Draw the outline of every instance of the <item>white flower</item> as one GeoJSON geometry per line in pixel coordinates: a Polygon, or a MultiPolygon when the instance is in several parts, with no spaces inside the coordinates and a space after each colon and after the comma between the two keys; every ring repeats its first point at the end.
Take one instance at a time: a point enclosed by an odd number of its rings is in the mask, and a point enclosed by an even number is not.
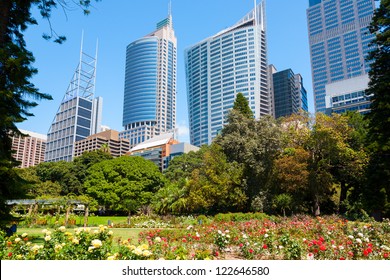
{"type": "Polygon", "coordinates": [[[92,233],[97,234],[100,232],[98,230],[93,230],[95,231],[92,233]]]}
{"type": "Polygon", "coordinates": [[[340,245],[339,248],[340,250],[344,250],[344,247],[340,245]]]}
{"type": "Polygon", "coordinates": [[[21,238],[18,237],[17,238],[16,237],[14,241],[16,242],[14,243],[17,243],[21,241],[21,238]]]}
{"type": "Polygon", "coordinates": [[[156,242],[160,243],[161,242],[161,238],[160,237],[156,237],[155,239],[155,243],[156,242]]]}
{"type": "Polygon", "coordinates": [[[98,248],[102,246],[102,241],[98,239],[95,239],[91,241],[91,245],[95,248],[98,248]]]}
{"type": "Polygon", "coordinates": [[[222,233],[220,230],[216,231],[219,232],[217,233],[221,235],[222,233]]]}
{"type": "Polygon", "coordinates": [[[359,237],[363,237],[364,236],[362,232],[361,234],[359,231],[358,235],[359,237]]]}
{"type": "Polygon", "coordinates": [[[230,238],[230,235],[227,234],[226,237],[229,238],[230,238]]]}
{"type": "Polygon", "coordinates": [[[46,241],[50,241],[51,240],[51,236],[50,235],[46,235],[44,239],[46,241]]]}
{"type": "Polygon", "coordinates": [[[187,230],[191,230],[193,227],[194,226],[190,225],[187,227],[187,230]]]}
{"type": "Polygon", "coordinates": [[[63,232],[67,231],[66,230],[65,226],[62,226],[58,228],[59,231],[63,232]]]}
{"type": "Polygon", "coordinates": [[[308,239],[305,238],[303,238],[302,241],[304,242],[308,239]]]}
{"type": "Polygon", "coordinates": [[[23,233],[22,236],[23,238],[27,237],[28,234],[27,233],[23,233]]]}
{"type": "Polygon", "coordinates": [[[283,249],[284,247],[281,245],[279,245],[279,249],[283,249]]]}
{"type": "Polygon", "coordinates": [[[63,246],[59,244],[56,244],[55,247],[55,251],[57,252],[62,249],[63,246]]]}
{"type": "Polygon", "coordinates": [[[266,239],[269,235],[268,234],[264,234],[264,236],[266,239]]]}
{"type": "Polygon", "coordinates": [[[358,238],[356,238],[356,242],[360,244],[362,243],[362,240],[358,238]]]}
{"type": "Polygon", "coordinates": [[[108,233],[107,234],[111,236],[112,234],[113,236],[113,231],[108,231],[108,233]]]}
{"type": "Polygon", "coordinates": [[[242,234],[244,235],[242,236],[245,240],[246,239],[248,238],[246,234],[242,234]]]}
{"type": "Polygon", "coordinates": [[[229,230],[225,230],[225,233],[229,233],[229,230]]]}
{"type": "Polygon", "coordinates": [[[370,241],[369,238],[365,238],[364,240],[365,242],[369,242],[370,241]]]}
{"type": "Polygon", "coordinates": [[[48,230],[47,229],[43,229],[42,232],[43,233],[45,233],[46,234],[48,230]]]}
{"type": "Polygon", "coordinates": [[[92,247],[91,245],[88,249],[89,252],[92,252],[94,249],[93,245],[92,247]]]}
{"type": "Polygon", "coordinates": [[[312,253],[308,253],[307,256],[307,260],[314,260],[314,254],[312,253]]]}
{"type": "Polygon", "coordinates": [[[347,237],[353,240],[355,238],[351,235],[350,235],[347,237]]]}
{"type": "Polygon", "coordinates": [[[199,239],[200,236],[198,232],[196,232],[196,237],[198,237],[199,239]]]}

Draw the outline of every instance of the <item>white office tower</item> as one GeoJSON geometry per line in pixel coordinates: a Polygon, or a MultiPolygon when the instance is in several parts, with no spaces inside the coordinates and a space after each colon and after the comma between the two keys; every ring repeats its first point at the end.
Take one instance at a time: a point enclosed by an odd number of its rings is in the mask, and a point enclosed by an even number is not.
{"type": "Polygon", "coordinates": [[[45,161],[49,162],[58,161],[72,161],[74,150],[74,143],[100,131],[102,111],[102,97],[94,98],[96,74],[97,52],[97,47],[95,57],[93,57],[83,52],[81,47],[79,63],[53,121],[47,135],[47,143],[45,155],[45,161]]]}
{"type": "Polygon", "coordinates": [[[206,144],[210,144],[221,130],[226,121],[226,116],[233,106],[237,93],[241,92],[249,100],[249,105],[257,119],[264,115],[271,114],[271,104],[268,76],[265,12],[265,1],[263,0],[236,24],[196,44],[185,51],[185,61],[191,145],[199,146],[206,144]]]}

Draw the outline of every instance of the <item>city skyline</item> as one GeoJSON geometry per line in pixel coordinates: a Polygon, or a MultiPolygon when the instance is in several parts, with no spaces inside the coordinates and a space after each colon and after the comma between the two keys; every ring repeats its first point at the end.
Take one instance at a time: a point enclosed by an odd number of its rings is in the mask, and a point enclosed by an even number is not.
{"type": "MultiPolygon", "coordinates": [[[[122,9],[116,9],[105,1],[94,4],[90,16],[84,17],[80,11],[68,13],[68,22],[60,10],[53,14],[52,25],[56,32],[67,36],[68,41],[61,45],[46,41],[41,38],[43,32],[48,32],[48,25],[41,21],[39,27],[31,26],[26,33],[27,47],[34,53],[39,74],[32,79],[37,87],[53,96],[54,101],[42,101],[32,112],[36,115],[22,123],[18,127],[45,134],[50,124],[50,117],[55,115],[54,107],[58,106],[65,91],[77,57],[81,34],[84,29],[85,50],[93,50],[96,39],[99,38],[99,46],[96,87],[96,96],[101,96],[105,99],[102,124],[107,125],[113,129],[122,130],[122,119],[125,60],[125,50],[128,43],[141,37],[153,30],[155,23],[167,14],[169,1],[149,0],[151,1],[132,1],[131,5],[122,1],[117,5],[123,5],[122,9]],[[116,21],[109,21],[109,17],[115,17],[116,21]],[[122,10],[128,11],[127,15],[122,10]]],[[[210,3],[202,1],[172,1],[172,14],[174,18],[176,36],[178,41],[178,86],[177,109],[177,127],[179,127],[179,140],[189,141],[186,90],[184,67],[184,49],[185,49],[231,25],[253,8],[254,2],[249,0],[214,1],[210,3]],[[224,7],[222,14],[220,7],[224,7]]],[[[269,63],[275,65],[278,69],[291,68],[303,76],[308,91],[309,109],[313,113],[309,50],[306,17],[307,1],[294,3],[276,0],[267,2],[266,12],[267,16],[269,63]]]]}

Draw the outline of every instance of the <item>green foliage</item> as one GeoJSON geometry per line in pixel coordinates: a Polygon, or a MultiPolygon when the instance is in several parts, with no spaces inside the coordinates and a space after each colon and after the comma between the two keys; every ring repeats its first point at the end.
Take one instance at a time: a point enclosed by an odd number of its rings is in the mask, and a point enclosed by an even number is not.
{"type": "Polygon", "coordinates": [[[370,123],[367,142],[371,156],[369,166],[367,170],[368,184],[364,191],[364,197],[366,198],[365,207],[370,213],[374,213],[378,216],[385,216],[390,217],[390,150],[390,94],[389,90],[390,86],[390,0],[382,0],[379,7],[376,11],[370,26],[370,31],[376,36],[373,43],[376,47],[369,55],[367,59],[371,64],[369,75],[370,80],[369,87],[366,92],[368,95],[372,94],[371,112],[368,115],[370,123]]]}
{"type": "Polygon", "coordinates": [[[164,186],[165,182],[164,178],[155,164],[140,157],[132,157],[124,156],[115,159],[103,161],[92,166],[88,172],[89,174],[84,184],[87,194],[97,200],[100,204],[115,210],[125,210],[133,212],[139,209],[142,205],[149,205],[154,195],[160,188],[164,186]]]}
{"type": "Polygon", "coordinates": [[[233,105],[233,110],[235,110],[239,112],[244,116],[247,118],[254,118],[252,110],[250,108],[248,100],[245,98],[243,94],[239,92],[236,97],[235,101],[233,105]]]}
{"type": "Polygon", "coordinates": [[[223,128],[221,135],[215,139],[215,143],[221,146],[229,162],[236,162],[244,168],[243,175],[247,185],[246,194],[248,198],[247,205],[248,210],[253,199],[261,193],[266,193],[269,189],[274,159],[278,156],[281,145],[281,130],[272,117],[264,116],[258,120],[246,117],[234,110],[229,113],[228,120],[229,123],[223,128]]]}

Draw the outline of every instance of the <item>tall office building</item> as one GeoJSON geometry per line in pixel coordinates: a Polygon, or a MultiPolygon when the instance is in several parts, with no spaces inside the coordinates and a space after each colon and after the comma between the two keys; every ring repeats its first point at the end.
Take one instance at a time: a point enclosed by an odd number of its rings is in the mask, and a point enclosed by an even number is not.
{"type": "Polygon", "coordinates": [[[265,1],[261,0],[250,12],[234,25],[192,46],[185,51],[185,61],[187,89],[191,145],[199,146],[210,143],[217,135],[224,125],[226,116],[233,106],[237,93],[241,92],[248,100],[255,117],[259,118],[263,115],[271,114],[271,104],[268,81],[268,71],[265,14],[265,1]]]}
{"type": "Polygon", "coordinates": [[[47,143],[45,157],[45,161],[72,161],[74,152],[74,143],[100,131],[102,110],[102,97],[94,98],[96,71],[96,53],[94,58],[83,52],[81,47],[80,56],[80,60],[75,72],[48,132],[47,137],[47,143]]]}
{"type": "Polygon", "coordinates": [[[162,133],[175,129],[176,121],[176,83],[177,61],[177,41],[174,32],[170,10],[168,17],[158,23],[155,31],[133,42],[127,46],[126,55],[125,85],[124,92],[123,122],[124,130],[120,133],[120,137],[128,139],[132,147],[162,133]]]}
{"type": "Polygon", "coordinates": [[[314,98],[315,108],[317,112],[325,112],[326,108],[326,85],[332,83],[360,76],[365,80],[364,76],[368,73],[370,66],[365,58],[373,46],[368,46],[374,37],[369,31],[368,27],[374,14],[375,4],[374,0],[309,0],[309,7],[307,11],[309,37],[312,71],[314,98]]]}
{"type": "Polygon", "coordinates": [[[286,116],[297,113],[301,110],[308,111],[307,98],[307,93],[303,85],[303,80],[301,74],[295,74],[291,69],[287,69],[282,71],[276,72],[272,74],[273,78],[272,77],[273,84],[272,88],[273,92],[274,108],[274,114],[275,118],[286,116]]]}
{"type": "Polygon", "coordinates": [[[23,130],[19,131],[27,136],[17,135],[12,135],[12,149],[14,152],[13,157],[20,162],[20,168],[26,168],[31,166],[35,166],[44,161],[44,158],[46,143],[47,136],[32,132],[23,130]]]}

